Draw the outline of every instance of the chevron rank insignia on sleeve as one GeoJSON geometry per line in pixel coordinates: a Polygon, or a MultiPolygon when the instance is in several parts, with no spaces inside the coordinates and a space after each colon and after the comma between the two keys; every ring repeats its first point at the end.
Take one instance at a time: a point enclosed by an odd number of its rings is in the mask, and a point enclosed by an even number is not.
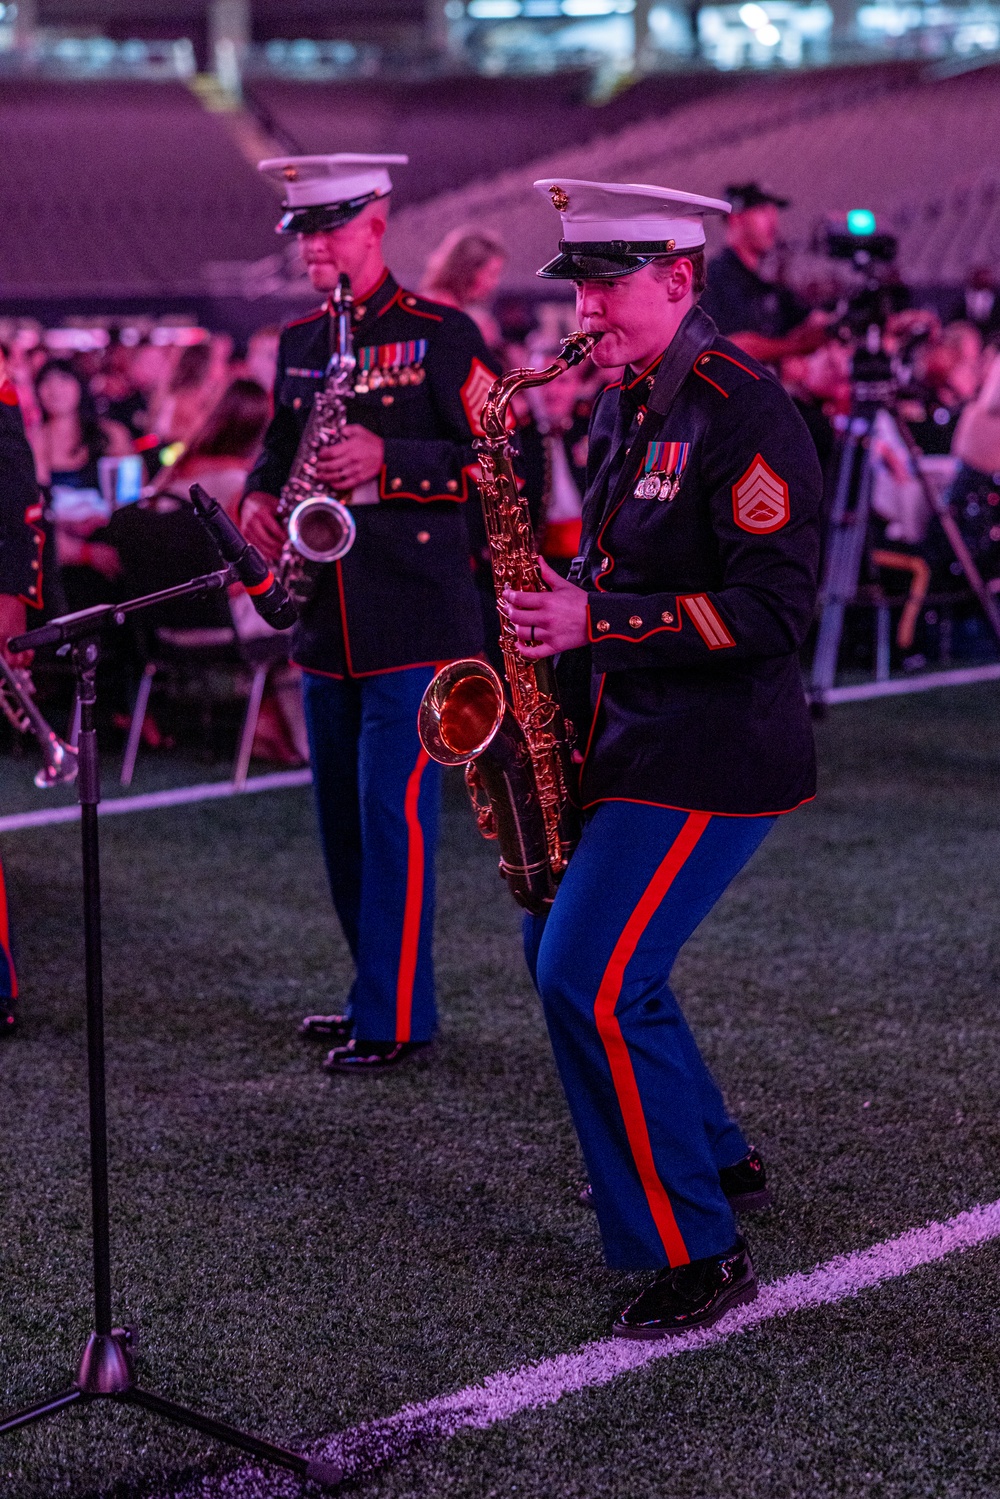
{"type": "Polygon", "coordinates": [[[770,467],[758,453],[745,473],[732,488],[734,520],[737,526],[750,533],[765,534],[773,532],[784,526],[790,518],[789,493],[788,486],[770,467]]]}

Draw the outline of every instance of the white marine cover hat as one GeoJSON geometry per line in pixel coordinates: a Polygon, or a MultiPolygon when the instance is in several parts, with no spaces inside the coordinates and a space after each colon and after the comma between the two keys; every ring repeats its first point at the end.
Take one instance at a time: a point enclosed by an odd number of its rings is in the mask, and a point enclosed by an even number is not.
{"type": "Polygon", "coordinates": [[[561,218],[563,233],[559,254],[535,274],[548,279],[610,279],[634,272],[658,257],[701,248],[705,245],[704,215],[711,214],[728,215],[731,205],[723,200],[654,185],[607,183],[565,178],[536,180],[534,188],[549,199],[561,218]]]}
{"type": "Polygon", "coordinates": [[[285,188],[284,214],[276,228],[279,233],[311,233],[338,227],[354,218],[368,204],[390,194],[392,183],[386,166],[408,164],[408,156],[400,154],[381,154],[338,153],[327,155],[297,156],[267,159],[259,163],[258,170],[285,188]]]}

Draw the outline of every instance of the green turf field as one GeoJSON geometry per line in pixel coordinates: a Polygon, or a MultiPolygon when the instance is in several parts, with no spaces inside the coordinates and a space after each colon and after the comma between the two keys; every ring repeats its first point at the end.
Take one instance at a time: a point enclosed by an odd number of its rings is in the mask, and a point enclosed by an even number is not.
{"type": "MultiPolygon", "coordinates": [[[[593,1216],[575,1200],[582,1171],[540,1017],[520,960],[517,915],[451,777],[440,869],[439,969],[443,1028],[437,1047],[403,1071],[374,1079],[328,1079],[293,1031],[297,1017],[343,993],[347,956],[331,918],[306,790],[108,819],[103,826],[116,1317],[140,1323],[143,1378],[155,1388],[288,1442],[305,1441],[601,1336],[634,1282],[603,1268],[593,1216]]],[[[699,1038],[773,1174],[780,1206],[750,1230],[759,1272],[766,1281],[1000,1196],[1000,940],[996,889],[1000,855],[1000,690],[978,688],[836,708],[821,728],[821,798],[783,822],[683,955],[675,979],[699,1038]]],[[[1000,1243],[991,1244],[842,1303],[759,1327],[718,1348],[661,1363],[534,1413],[430,1447],[351,1485],[362,1496],[698,1499],[824,1499],[828,1496],[991,1496],[1000,1492],[1000,1243]]],[[[0,1054],[0,1405],[18,1405],[66,1384],[90,1321],[82,989],[76,827],[15,832],[0,840],[20,942],[25,1023],[0,1054]]],[[[0,1440],[2,1499],[165,1492],[171,1477],[237,1463],[229,1451],[104,1404],[0,1440]]],[[[21,766],[6,769],[12,805],[25,806],[21,766]]]]}

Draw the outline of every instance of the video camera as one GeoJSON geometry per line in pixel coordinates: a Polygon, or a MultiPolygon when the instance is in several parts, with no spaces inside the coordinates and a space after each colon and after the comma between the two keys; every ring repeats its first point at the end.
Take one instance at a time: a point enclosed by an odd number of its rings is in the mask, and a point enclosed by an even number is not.
{"type": "Polygon", "coordinates": [[[852,383],[856,401],[888,401],[908,379],[905,360],[892,360],[884,348],[884,334],[889,318],[909,307],[910,297],[907,289],[892,273],[897,251],[897,237],[878,230],[876,215],[870,209],[852,209],[842,216],[826,218],[817,237],[816,249],[832,259],[849,261],[860,279],[857,289],[841,297],[835,311],[835,328],[841,338],[855,345],[852,363],[852,383]]]}

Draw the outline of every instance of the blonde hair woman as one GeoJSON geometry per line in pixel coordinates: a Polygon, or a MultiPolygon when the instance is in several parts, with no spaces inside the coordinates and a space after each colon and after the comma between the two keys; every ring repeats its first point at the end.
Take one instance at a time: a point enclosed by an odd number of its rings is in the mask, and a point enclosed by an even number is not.
{"type": "Polygon", "coordinates": [[[498,285],[506,259],[506,252],[501,241],[490,232],[465,226],[451,230],[429,257],[420,290],[428,298],[463,311],[477,323],[488,346],[498,348],[503,341],[499,326],[486,305],[498,285]]]}

